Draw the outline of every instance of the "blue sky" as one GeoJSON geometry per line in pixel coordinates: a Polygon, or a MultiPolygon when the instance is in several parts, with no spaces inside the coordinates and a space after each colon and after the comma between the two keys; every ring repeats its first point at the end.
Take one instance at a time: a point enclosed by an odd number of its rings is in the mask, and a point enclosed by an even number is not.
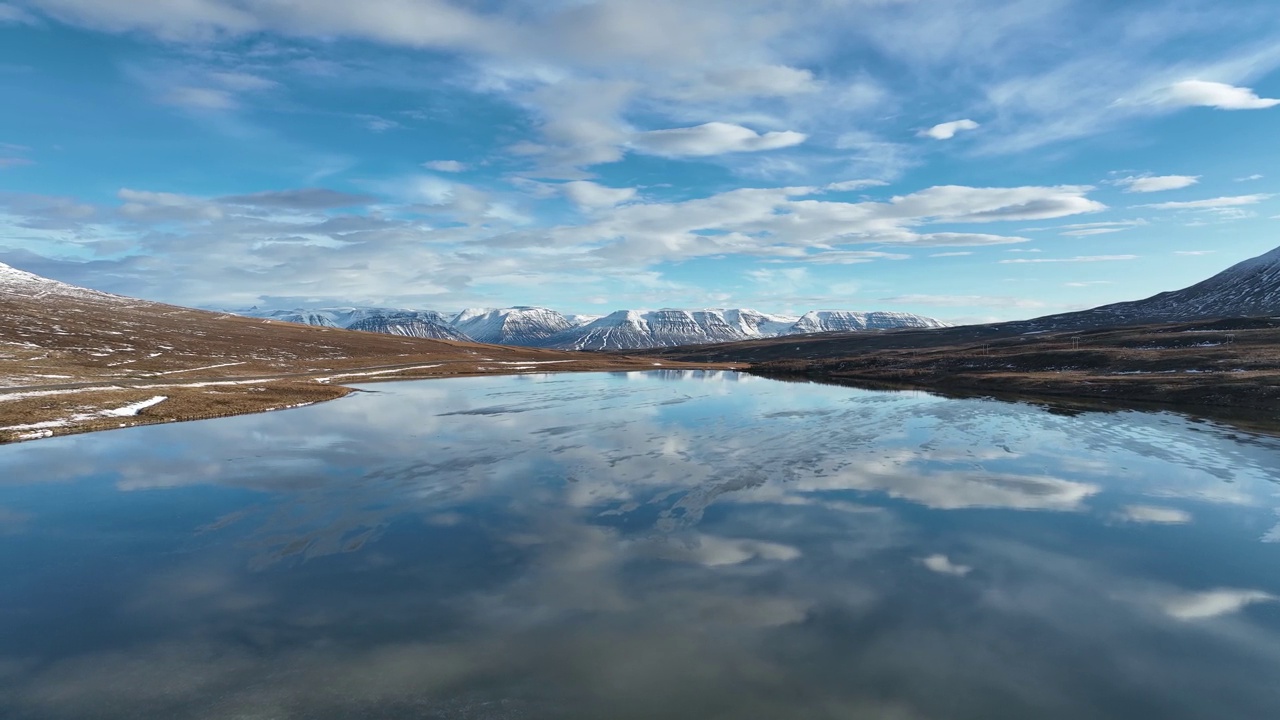
{"type": "Polygon", "coordinates": [[[0,261],[51,277],[133,296],[205,307],[377,304],[437,309],[534,304],[587,314],[622,308],[747,307],[776,312],[831,308],[905,310],[956,321],[1014,319],[1135,298],[1186,285],[1280,244],[1280,18],[1274,0],[825,0],[803,3],[774,0],[540,0],[12,0],[0,4],[0,261]]]}

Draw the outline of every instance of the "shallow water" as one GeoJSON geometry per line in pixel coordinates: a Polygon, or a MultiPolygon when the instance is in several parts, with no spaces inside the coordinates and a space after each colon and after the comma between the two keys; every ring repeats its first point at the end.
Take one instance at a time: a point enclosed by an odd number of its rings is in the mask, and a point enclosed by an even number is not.
{"type": "Polygon", "coordinates": [[[1120,413],[1064,416],[1026,405],[776,382],[728,373],[657,372],[460,379],[381,384],[341,401],[277,413],[59,438],[0,449],[0,718],[1276,718],[1280,710],[1280,442],[1166,414],[1120,413]]]}

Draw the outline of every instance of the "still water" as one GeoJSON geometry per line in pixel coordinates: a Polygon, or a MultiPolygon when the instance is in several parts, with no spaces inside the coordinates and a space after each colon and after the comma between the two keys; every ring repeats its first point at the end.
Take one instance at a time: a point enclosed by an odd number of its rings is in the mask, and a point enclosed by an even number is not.
{"type": "Polygon", "coordinates": [[[1064,415],[1025,405],[775,382],[729,373],[651,373],[467,378],[377,385],[338,402],[263,415],[99,433],[0,447],[0,718],[699,718],[975,718],[1278,718],[1280,707],[1280,442],[1166,414],[1129,412],[1064,415]]]}

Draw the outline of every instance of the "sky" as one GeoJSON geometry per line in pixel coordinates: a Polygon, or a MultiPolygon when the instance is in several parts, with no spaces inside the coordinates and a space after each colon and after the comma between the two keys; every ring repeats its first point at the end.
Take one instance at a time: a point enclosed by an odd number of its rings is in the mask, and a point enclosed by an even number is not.
{"type": "Polygon", "coordinates": [[[0,262],[75,284],[169,303],[222,308],[375,305],[442,310],[529,304],[594,315],[618,309],[745,307],[780,313],[818,309],[899,310],[960,322],[1011,320],[1133,299],[1188,285],[1280,243],[1280,15],[1274,0],[643,0],[0,0],[0,262]]]}

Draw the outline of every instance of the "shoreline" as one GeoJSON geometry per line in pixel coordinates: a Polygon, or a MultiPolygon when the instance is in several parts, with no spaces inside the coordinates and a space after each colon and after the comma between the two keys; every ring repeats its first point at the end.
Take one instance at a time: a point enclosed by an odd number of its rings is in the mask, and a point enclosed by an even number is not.
{"type": "Polygon", "coordinates": [[[918,391],[955,399],[975,398],[1040,405],[1056,411],[1071,412],[1171,412],[1196,420],[1208,420],[1226,424],[1248,432],[1280,436],[1280,374],[1265,374],[1246,381],[1226,382],[1187,381],[1179,383],[1162,383],[1157,380],[1114,380],[1106,376],[1086,375],[1063,378],[1064,373],[1029,373],[994,376],[968,375],[907,376],[883,374],[780,370],[766,365],[751,367],[747,372],[765,378],[783,381],[810,382],[871,390],[894,391],[918,391]]]}
{"type": "Polygon", "coordinates": [[[359,391],[349,385],[398,381],[581,372],[627,372],[665,370],[746,370],[740,363],[687,363],[596,357],[550,363],[513,363],[513,367],[462,367],[448,361],[391,368],[385,365],[331,371],[250,378],[231,376],[195,378],[183,381],[156,382],[140,380],[72,383],[60,386],[9,387],[0,389],[0,445],[138,426],[212,419],[282,410],[336,400],[359,391]]]}

